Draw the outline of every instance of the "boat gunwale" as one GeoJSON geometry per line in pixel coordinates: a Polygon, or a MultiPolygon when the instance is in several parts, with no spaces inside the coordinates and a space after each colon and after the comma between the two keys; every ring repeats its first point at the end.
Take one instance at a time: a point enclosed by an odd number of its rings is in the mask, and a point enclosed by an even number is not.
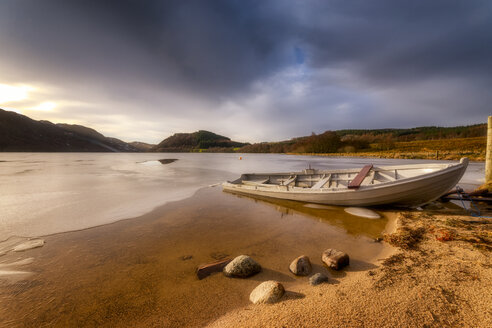
{"type": "MultiPolygon", "coordinates": [[[[446,164],[431,163],[427,164],[411,164],[403,165],[381,166],[374,166],[371,171],[386,171],[403,170],[420,169],[437,168],[446,169],[452,167],[461,165],[463,163],[458,163],[454,164],[452,163],[446,164]]],[[[268,175],[272,176],[289,175],[308,175],[319,174],[342,173],[344,174],[349,173],[358,173],[361,168],[350,168],[348,169],[319,170],[314,169],[315,173],[305,173],[302,171],[280,172],[274,172],[252,173],[244,173],[241,175],[268,175]]]]}
{"type": "MultiPolygon", "coordinates": [[[[259,184],[256,186],[250,186],[240,183],[226,182],[222,185],[231,189],[238,190],[244,189],[253,191],[258,190],[257,187],[262,187],[269,191],[281,194],[283,193],[292,194],[298,193],[301,194],[315,194],[338,193],[357,193],[370,192],[374,190],[386,188],[414,182],[435,176],[437,177],[441,175],[450,173],[451,171],[466,169],[469,161],[461,162],[460,163],[452,164],[432,164],[443,168],[441,170],[430,172],[412,177],[368,185],[363,185],[356,189],[349,189],[348,187],[338,188],[328,188],[312,189],[308,187],[291,187],[274,184],[259,184]],[[271,188],[273,187],[282,187],[280,188],[271,188]]],[[[416,165],[386,166],[385,169],[389,171],[395,169],[386,169],[390,167],[397,167],[398,170],[403,166],[410,167],[406,169],[416,169],[418,165],[421,169],[429,168],[428,166],[422,167],[425,164],[416,164],[416,165]]],[[[281,175],[288,175],[293,173],[270,173],[261,174],[263,173],[249,174],[252,175],[268,175],[272,176],[281,175]]],[[[317,171],[314,174],[326,174],[328,171],[317,171]]],[[[345,171],[354,172],[358,172],[351,169],[344,169],[345,171]]],[[[312,174],[298,173],[296,174],[311,175],[312,174]]],[[[335,172],[340,172],[343,170],[335,170],[335,172]]],[[[240,178],[234,181],[241,180],[240,178]]],[[[377,169],[381,167],[376,167],[377,169]]]]}

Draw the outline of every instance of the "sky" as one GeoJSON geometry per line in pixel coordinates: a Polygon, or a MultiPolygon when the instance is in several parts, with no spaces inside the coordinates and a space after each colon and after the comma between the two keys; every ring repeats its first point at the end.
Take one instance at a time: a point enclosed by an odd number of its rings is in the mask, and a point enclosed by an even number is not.
{"type": "Polygon", "coordinates": [[[16,111],[35,119],[86,125],[106,135],[129,141],[156,143],[175,133],[204,129],[244,142],[276,141],[337,129],[403,128],[434,125],[441,126],[465,125],[485,122],[492,111],[492,1],[324,0],[145,0],[0,0],[0,108],[16,111]]]}

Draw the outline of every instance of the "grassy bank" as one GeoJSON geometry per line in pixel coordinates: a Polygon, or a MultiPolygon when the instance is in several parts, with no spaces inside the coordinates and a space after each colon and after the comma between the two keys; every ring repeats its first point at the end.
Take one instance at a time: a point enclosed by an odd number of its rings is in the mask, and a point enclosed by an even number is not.
{"type": "Polygon", "coordinates": [[[387,158],[410,159],[428,159],[451,160],[458,160],[463,157],[467,157],[471,160],[476,161],[484,161],[486,150],[486,137],[476,137],[474,138],[461,138],[430,140],[420,140],[405,142],[396,142],[388,149],[382,149],[382,144],[371,144],[371,149],[353,152],[321,153],[287,153],[290,154],[328,156],[366,157],[387,158]]]}

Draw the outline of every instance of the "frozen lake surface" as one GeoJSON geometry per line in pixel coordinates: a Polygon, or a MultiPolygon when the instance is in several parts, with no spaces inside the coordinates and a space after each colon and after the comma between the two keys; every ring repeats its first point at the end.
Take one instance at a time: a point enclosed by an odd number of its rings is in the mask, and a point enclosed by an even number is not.
{"type": "MultiPolygon", "coordinates": [[[[1,153],[0,158],[0,242],[13,236],[32,237],[83,229],[141,215],[167,202],[187,198],[200,188],[216,184],[236,178],[240,173],[253,172],[297,171],[311,166],[319,169],[361,167],[369,162],[378,165],[421,163],[434,161],[337,157],[297,156],[270,154],[223,154],[201,153],[66,153],[1,153]],[[158,159],[179,159],[173,163],[161,164],[158,159]]],[[[467,171],[460,184],[464,188],[480,185],[483,181],[484,171],[484,163],[470,163],[467,171]]]]}

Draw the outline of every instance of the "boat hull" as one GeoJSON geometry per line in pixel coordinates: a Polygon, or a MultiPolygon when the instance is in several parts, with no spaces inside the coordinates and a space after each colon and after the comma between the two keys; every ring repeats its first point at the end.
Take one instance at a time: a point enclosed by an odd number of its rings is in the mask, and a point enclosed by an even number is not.
{"type": "Polygon", "coordinates": [[[389,205],[409,207],[414,207],[423,205],[437,199],[456,185],[463,175],[467,166],[467,161],[462,161],[462,163],[432,174],[425,175],[392,183],[370,186],[363,186],[357,190],[351,189],[331,190],[325,191],[305,189],[296,191],[284,186],[279,186],[276,188],[263,188],[260,186],[249,186],[240,184],[228,183],[223,184],[224,191],[249,195],[314,203],[331,205],[352,206],[366,206],[389,205]]]}

